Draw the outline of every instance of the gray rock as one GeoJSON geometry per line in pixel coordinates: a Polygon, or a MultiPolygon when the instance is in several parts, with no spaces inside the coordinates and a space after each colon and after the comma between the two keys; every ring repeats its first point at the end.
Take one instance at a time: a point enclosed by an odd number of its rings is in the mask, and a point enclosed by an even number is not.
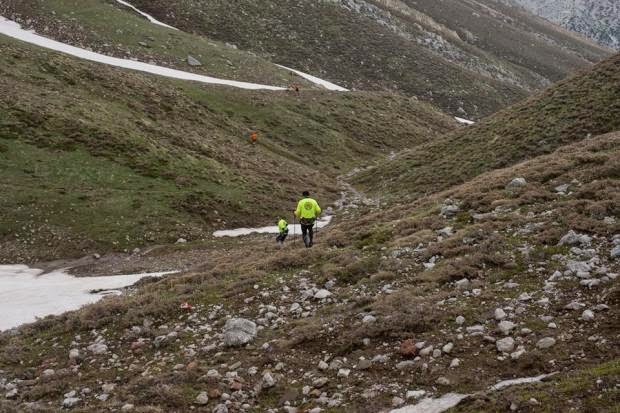
{"type": "Polygon", "coordinates": [[[571,302],[564,307],[565,309],[574,310],[579,310],[586,306],[584,304],[574,301],[571,302]]]}
{"type": "Polygon", "coordinates": [[[265,372],[262,378],[262,387],[265,388],[269,388],[274,387],[276,382],[274,378],[271,374],[270,372],[265,372]]]}
{"type": "Polygon", "coordinates": [[[330,291],[323,289],[321,289],[315,293],[314,296],[315,299],[319,299],[319,300],[327,298],[331,296],[332,295],[330,291]]]}
{"type": "Polygon", "coordinates": [[[590,321],[594,320],[595,316],[592,310],[584,310],[581,317],[583,321],[590,321]]]}
{"type": "Polygon", "coordinates": [[[96,355],[105,354],[108,350],[108,346],[102,343],[95,343],[88,346],[87,349],[91,352],[96,355]]]}
{"type": "Polygon", "coordinates": [[[204,405],[208,403],[209,399],[207,392],[206,392],[202,391],[204,392],[199,393],[195,400],[195,403],[200,405],[204,405]]]}
{"type": "Polygon", "coordinates": [[[188,55],[187,57],[187,61],[190,66],[202,66],[202,63],[191,55],[188,55]]]}
{"type": "Polygon", "coordinates": [[[495,313],[494,311],[494,316],[496,320],[500,321],[506,318],[507,315],[506,315],[505,311],[501,308],[496,308],[495,313]]]}
{"type": "Polygon", "coordinates": [[[227,346],[238,346],[246,344],[252,341],[257,336],[257,327],[255,323],[249,320],[240,318],[236,318],[227,320],[224,327],[224,344],[227,346]]]}
{"type": "Polygon", "coordinates": [[[367,323],[374,323],[376,321],[376,317],[375,317],[371,315],[367,315],[363,317],[362,322],[366,324],[367,323]]]}
{"type": "Polygon", "coordinates": [[[396,364],[396,369],[401,370],[407,370],[414,367],[415,366],[415,362],[411,360],[405,360],[407,361],[403,361],[396,364]]]}
{"type": "Polygon", "coordinates": [[[563,184],[554,188],[555,191],[559,193],[566,193],[568,190],[570,186],[570,184],[563,184]]]}
{"type": "Polygon", "coordinates": [[[590,245],[592,238],[586,235],[579,234],[572,230],[570,230],[567,234],[562,237],[557,245],[563,246],[561,245],[590,245]]]}
{"type": "Polygon", "coordinates": [[[527,180],[526,182],[525,178],[519,177],[518,178],[514,178],[507,186],[507,189],[514,189],[523,187],[527,185],[527,180]]]}
{"type": "Polygon", "coordinates": [[[541,339],[537,342],[536,347],[540,349],[546,349],[551,347],[555,345],[557,343],[556,342],[555,338],[551,337],[546,337],[541,339]]]}
{"type": "Polygon", "coordinates": [[[513,351],[514,350],[515,342],[513,338],[511,337],[507,337],[496,341],[496,344],[497,350],[503,353],[509,353],[513,351]]]}
{"type": "Polygon", "coordinates": [[[228,408],[225,403],[224,405],[222,402],[222,404],[218,404],[212,411],[212,413],[228,413],[228,408]]]}
{"type": "Polygon", "coordinates": [[[62,405],[65,408],[72,408],[76,406],[81,400],[80,398],[76,397],[67,397],[63,400],[62,405]]]}
{"type": "Polygon", "coordinates": [[[457,325],[461,325],[465,323],[465,318],[463,316],[460,316],[456,317],[456,323],[457,325]]]}
{"type": "Polygon", "coordinates": [[[442,352],[448,354],[453,350],[454,346],[454,344],[450,342],[451,343],[448,343],[442,347],[442,352]]]}
{"type": "Polygon", "coordinates": [[[505,335],[509,335],[510,333],[516,326],[513,322],[505,320],[502,320],[498,325],[498,329],[505,335]]]}
{"type": "Polygon", "coordinates": [[[135,407],[133,404],[127,403],[128,404],[124,404],[121,408],[121,411],[133,411],[135,407]]]}
{"type": "Polygon", "coordinates": [[[612,259],[616,259],[620,258],[620,246],[616,246],[611,250],[610,255],[610,256],[612,259]]]}

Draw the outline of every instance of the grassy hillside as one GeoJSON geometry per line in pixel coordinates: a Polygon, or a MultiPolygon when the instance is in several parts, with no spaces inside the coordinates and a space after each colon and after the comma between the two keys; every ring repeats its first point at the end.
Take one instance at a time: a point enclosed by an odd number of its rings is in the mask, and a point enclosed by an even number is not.
{"type": "Polygon", "coordinates": [[[12,196],[2,197],[0,228],[2,243],[0,256],[11,261],[59,257],[102,249],[120,249],[156,242],[172,242],[181,237],[197,240],[215,228],[270,222],[280,213],[288,215],[298,194],[304,187],[313,190],[326,204],[338,198],[336,177],[363,163],[420,142],[456,127],[455,121],[426,105],[391,94],[352,93],[346,94],[304,91],[299,95],[287,93],[250,92],[223,87],[208,87],[195,83],[171,80],[80,61],[1,37],[0,42],[0,82],[3,92],[0,98],[1,189],[12,196]],[[256,146],[248,144],[249,130],[258,130],[260,140],[256,146]]]}
{"type": "Polygon", "coordinates": [[[515,164],[531,157],[551,152],[562,145],[585,139],[589,136],[620,130],[620,54],[595,66],[593,70],[584,72],[557,84],[542,93],[492,116],[477,124],[404,151],[392,160],[383,162],[376,167],[363,172],[356,177],[356,182],[374,192],[412,199],[427,193],[435,192],[469,180],[486,171],[515,164]]]}
{"type": "Polygon", "coordinates": [[[126,59],[135,59],[181,70],[227,79],[286,87],[293,81],[305,88],[315,88],[312,84],[297,76],[293,76],[286,70],[279,68],[272,63],[251,53],[237,50],[221,42],[156,25],[126,8],[117,8],[118,3],[99,0],[9,0],[0,4],[0,15],[18,22],[25,27],[34,29],[42,35],[80,47],[89,49],[103,54],[126,59]],[[188,63],[188,56],[192,56],[200,62],[202,66],[193,66],[188,63]]]}
{"type": "Polygon", "coordinates": [[[174,2],[137,0],[136,5],[163,20],[187,31],[238,45],[241,49],[250,50],[269,57],[273,61],[313,73],[352,88],[366,90],[398,90],[433,102],[446,111],[476,118],[492,113],[520,99],[533,90],[541,88],[592,62],[608,56],[611,52],[574,36],[535,17],[491,0],[482,2],[444,1],[382,1],[314,2],[295,0],[241,0],[232,7],[228,1],[183,0],[174,2]]]}
{"type": "Polygon", "coordinates": [[[330,412],[377,412],[403,403],[407,390],[424,390],[433,398],[449,392],[476,393],[453,411],[500,411],[513,402],[525,407],[536,397],[536,410],[570,409],[606,412],[617,403],[618,348],[615,344],[619,308],[618,262],[608,255],[619,226],[611,217],[618,215],[620,137],[618,133],[588,139],[512,167],[493,171],[447,191],[389,210],[356,212],[322,234],[315,248],[304,253],[291,244],[279,251],[263,236],[218,245],[173,247],[141,258],[166,262],[178,256],[195,257],[192,272],[141,285],[133,294],[108,299],[79,311],[42,320],[13,334],[0,334],[0,378],[19,389],[11,400],[0,399],[3,411],[17,411],[31,402],[42,411],[54,411],[73,389],[80,397],[76,410],[97,411],[133,404],[137,411],[210,411],[224,403],[230,411],[279,409],[286,403],[303,411],[321,406],[330,412]],[[264,327],[247,347],[223,346],[222,329],[228,317],[245,317],[264,327]],[[586,288],[570,273],[551,282],[550,276],[575,261],[589,261],[598,286],[586,288]],[[560,372],[542,384],[516,387],[492,393],[486,389],[500,380],[525,377],[560,372]],[[590,235],[589,244],[581,249],[557,243],[570,229],[590,235]],[[451,218],[440,217],[440,205],[448,198],[460,203],[463,213],[451,218]],[[594,321],[583,321],[579,312],[564,307],[574,300],[593,310],[594,321]],[[514,323],[507,334],[501,333],[494,315],[496,308],[506,309],[506,320],[514,323]],[[513,336],[515,356],[497,351],[496,340],[513,336]],[[505,184],[518,175],[528,181],[519,191],[505,191],[505,184]],[[107,345],[105,353],[97,355],[86,348],[96,341],[107,345]],[[318,288],[328,288],[332,295],[323,301],[311,297],[318,288]],[[571,188],[563,196],[553,188],[568,182],[571,188]],[[541,338],[554,338],[553,346],[538,348],[541,338]],[[202,392],[209,394],[207,404],[198,404],[196,397],[202,392]],[[185,301],[195,306],[189,313],[178,308],[185,301]],[[78,358],[68,359],[69,348],[78,350],[78,358]],[[411,350],[415,342],[426,351],[411,350]],[[454,320],[463,316],[462,326],[454,320]],[[95,397],[107,393],[107,400],[95,397]]]}

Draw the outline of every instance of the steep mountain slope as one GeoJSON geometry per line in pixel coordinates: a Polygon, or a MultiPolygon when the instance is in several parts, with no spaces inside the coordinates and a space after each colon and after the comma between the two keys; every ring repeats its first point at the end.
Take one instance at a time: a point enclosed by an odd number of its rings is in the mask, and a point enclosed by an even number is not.
{"type": "Polygon", "coordinates": [[[365,1],[357,0],[318,2],[291,0],[241,0],[231,7],[228,1],[185,0],[176,2],[137,0],[134,4],[163,20],[187,31],[203,34],[210,38],[233,43],[245,50],[252,50],[277,62],[304,70],[356,89],[394,89],[434,102],[446,111],[477,117],[490,114],[530,92],[562,78],[575,70],[607,56],[609,52],[517,9],[492,0],[478,1],[365,1]]]}
{"type": "MultiPolygon", "coordinates": [[[[2,411],[54,411],[63,405],[86,411],[133,409],[140,411],[260,411],[322,408],[330,412],[386,412],[425,394],[434,398],[449,392],[470,396],[452,411],[501,411],[513,404],[521,409],[611,412],[619,400],[615,386],[620,375],[618,335],[620,262],[609,253],[620,244],[617,219],[620,189],[620,135],[616,133],[585,140],[515,166],[486,173],[465,184],[401,207],[385,210],[352,209],[339,225],[327,231],[313,250],[302,252],[291,244],[280,251],[263,236],[207,248],[184,246],[145,253],[141,260],[167,262],[180,256],[195,263],[192,272],[141,285],[131,294],[108,299],[79,311],[42,320],[13,334],[0,334],[0,383],[11,395],[0,401],[2,411]],[[250,343],[232,347],[226,321],[237,316],[258,324],[258,331],[246,330],[250,343]],[[549,383],[491,391],[497,381],[544,375],[549,383]],[[464,212],[454,217],[440,216],[440,205],[448,198],[464,212]],[[528,184],[508,192],[504,186],[515,177],[524,177],[528,184]],[[554,188],[560,184],[570,184],[561,194],[554,188]],[[191,310],[181,308],[182,303],[191,303],[191,310]]],[[[123,268],[131,268],[131,260],[121,260],[123,268]]]]}
{"type": "Polygon", "coordinates": [[[614,0],[509,0],[522,6],[533,13],[545,18],[568,29],[579,33],[603,45],[620,50],[620,3],[614,0]]]}
{"type": "Polygon", "coordinates": [[[336,177],[353,167],[430,138],[458,126],[455,121],[426,105],[391,94],[309,92],[254,92],[167,79],[91,63],[0,37],[0,83],[3,92],[0,98],[1,189],[12,196],[2,197],[0,228],[2,243],[0,256],[13,262],[66,256],[101,250],[120,249],[156,242],[170,242],[182,237],[196,240],[223,226],[270,222],[278,214],[287,214],[298,191],[310,187],[327,201],[338,198],[336,177]],[[260,138],[256,146],[248,144],[248,131],[257,130],[260,138]]]}
{"type": "Polygon", "coordinates": [[[475,125],[455,132],[405,151],[396,157],[358,175],[355,181],[376,193],[385,193],[410,199],[464,182],[485,171],[514,164],[534,156],[550,152],[562,145],[581,140],[589,136],[620,130],[620,54],[600,63],[592,71],[587,71],[565,80],[528,100],[506,109],[475,125]]]}
{"type": "Polygon", "coordinates": [[[234,80],[286,87],[292,82],[298,83],[305,88],[313,88],[312,84],[297,76],[291,76],[290,72],[252,54],[237,50],[223,43],[153,24],[134,12],[114,7],[110,4],[100,0],[85,0],[78,3],[70,0],[11,0],[0,4],[0,15],[17,22],[29,29],[34,29],[40,34],[62,42],[118,58],[132,59],[200,74],[234,80]]]}

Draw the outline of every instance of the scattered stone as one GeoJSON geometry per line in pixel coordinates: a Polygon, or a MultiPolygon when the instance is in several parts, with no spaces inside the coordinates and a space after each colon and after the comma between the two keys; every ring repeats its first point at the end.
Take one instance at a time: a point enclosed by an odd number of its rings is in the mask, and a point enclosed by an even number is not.
{"type": "Polygon", "coordinates": [[[199,393],[195,400],[195,403],[200,405],[204,405],[208,403],[209,399],[207,392],[206,392],[202,391],[204,392],[199,393]]]}
{"type": "Polygon", "coordinates": [[[363,359],[358,362],[357,368],[361,370],[365,370],[369,369],[372,365],[372,363],[371,361],[366,359],[363,359]]]}
{"type": "Polygon", "coordinates": [[[459,366],[460,366],[460,359],[456,358],[454,358],[451,362],[449,366],[451,368],[455,368],[459,366]]]}
{"type": "Polygon", "coordinates": [[[506,318],[507,314],[505,312],[502,308],[497,308],[494,313],[495,319],[499,321],[500,321],[506,318]]]}
{"type": "Polygon", "coordinates": [[[190,66],[202,66],[202,63],[191,55],[188,55],[187,57],[187,61],[190,66]]]}
{"type": "Polygon", "coordinates": [[[613,259],[617,259],[620,258],[620,244],[619,246],[615,246],[611,251],[610,253],[610,257],[613,259]]]}
{"type": "Polygon", "coordinates": [[[128,404],[124,404],[121,408],[121,411],[133,411],[135,406],[132,404],[126,403],[128,404]]]}
{"type": "Polygon", "coordinates": [[[511,337],[507,337],[496,341],[496,346],[498,350],[499,351],[503,353],[509,353],[513,351],[515,344],[515,340],[511,337]]]}
{"type": "Polygon", "coordinates": [[[447,386],[451,384],[450,380],[448,378],[441,376],[435,382],[436,384],[441,385],[447,386]]]}
{"type": "Polygon", "coordinates": [[[556,342],[555,338],[551,337],[546,337],[541,339],[536,343],[537,348],[542,349],[550,348],[556,344],[556,342]]]}
{"type": "Polygon", "coordinates": [[[270,372],[266,372],[263,374],[262,381],[262,387],[265,388],[270,388],[275,386],[276,382],[274,378],[271,374],[270,372]]]}
{"type": "Polygon", "coordinates": [[[456,280],[455,285],[456,287],[461,290],[465,290],[469,288],[470,287],[470,283],[469,279],[465,278],[462,279],[457,281],[456,280]]]}
{"type": "Polygon", "coordinates": [[[81,400],[80,398],[76,397],[74,397],[75,396],[75,392],[70,392],[74,394],[73,395],[73,397],[65,397],[65,398],[62,403],[63,408],[72,408],[76,406],[81,400]]]}
{"type": "Polygon", "coordinates": [[[105,354],[108,350],[108,348],[106,344],[100,343],[95,343],[88,346],[87,349],[91,352],[96,355],[105,354]]]}
{"type": "Polygon", "coordinates": [[[463,316],[460,316],[456,317],[456,324],[459,325],[463,325],[465,322],[465,318],[463,316]]]}
{"type": "Polygon", "coordinates": [[[373,323],[376,321],[376,317],[373,317],[375,316],[369,314],[363,317],[362,322],[366,324],[373,323]]]}
{"type": "Polygon", "coordinates": [[[342,368],[344,369],[339,369],[337,375],[338,377],[347,378],[349,375],[351,371],[350,369],[346,369],[342,368]]]}
{"type": "Polygon", "coordinates": [[[393,407],[397,407],[401,406],[406,402],[401,398],[396,396],[392,398],[392,405],[393,407]]]}
{"type": "Polygon", "coordinates": [[[579,234],[572,230],[570,230],[567,234],[562,237],[557,245],[563,246],[561,245],[590,245],[592,238],[586,235],[579,234]]]}
{"type": "Polygon", "coordinates": [[[501,321],[498,325],[499,330],[505,335],[509,335],[512,330],[516,327],[516,326],[517,325],[510,321],[504,320],[505,321],[501,321]]]}
{"type": "Polygon", "coordinates": [[[506,188],[509,189],[514,189],[523,187],[527,185],[527,181],[524,179],[526,178],[518,177],[516,178],[515,178],[508,184],[506,188]]]}
{"type": "Polygon", "coordinates": [[[71,349],[69,353],[69,359],[73,361],[76,361],[80,359],[80,353],[78,349],[71,349]]]}
{"type": "Polygon", "coordinates": [[[187,243],[187,240],[184,238],[179,238],[176,242],[176,244],[182,244],[187,243]]]}
{"type": "Polygon", "coordinates": [[[418,399],[426,395],[427,392],[424,390],[415,390],[411,391],[407,391],[406,395],[406,399],[410,400],[411,399],[418,399]]]}
{"type": "Polygon", "coordinates": [[[315,293],[314,296],[315,299],[319,299],[319,300],[327,298],[331,296],[332,294],[332,293],[325,289],[321,289],[315,293]]]}
{"type": "Polygon", "coordinates": [[[249,320],[241,318],[236,318],[232,319],[228,319],[225,324],[224,329],[224,344],[227,346],[238,346],[246,344],[252,341],[257,336],[257,327],[255,323],[249,320]]]}
{"type": "Polygon", "coordinates": [[[590,321],[594,320],[595,316],[592,310],[584,310],[581,317],[583,321],[590,321]]]}
{"type": "Polygon", "coordinates": [[[441,350],[442,352],[448,354],[453,350],[454,346],[455,345],[451,342],[443,346],[441,350]]]}
{"type": "Polygon", "coordinates": [[[570,310],[579,310],[586,306],[584,304],[574,301],[570,302],[572,303],[567,304],[564,308],[570,310]]]}
{"type": "Polygon", "coordinates": [[[319,369],[322,370],[326,370],[330,367],[329,366],[325,361],[321,360],[318,365],[319,369]]]}
{"type": "Polygon", "coordinates": [[[568,190],[570,186],[570,184],[563,184],[554,188],[554,190],[558,193],[560,193],[565,194],[568,190]]]}
{"type": "Polygon", "coordinates": [[[424,348],[419,352],[420,356],[427,356],[431,354],[433,352],[434,348],[432,345],[425,348],[424,348]]]}

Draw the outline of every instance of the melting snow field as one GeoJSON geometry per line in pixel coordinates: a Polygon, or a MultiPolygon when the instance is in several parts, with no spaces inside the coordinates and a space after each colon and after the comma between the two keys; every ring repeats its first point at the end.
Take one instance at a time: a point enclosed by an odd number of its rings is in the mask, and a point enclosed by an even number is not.
{"type": "Polygon", "coordinates": [[[59,270],[44,274],[42,270],[30,268],[24,265],[0,265],[0,327],[0,331],[16,327],[25,323],[34,322],[37,317],[43,317],[49,315],[58,315],[68,311],[76,310],[85,305],[96,302],[106,295],[113,294],[121,294],[118,289],[133,285],[141,279],[149,276],[160,277],[171,272],[94,277],[75,277],[59,270]],[[98,293],[90,293],[94,290],[106,290],[98,293]]]}
{"type": "MultiPolygon", "coordinates": [[[[466,394],[448,393],[438,398],[426,398],[414,405],[406,406],[395,410],[391,410],[390,413],[442,413],[456,406],[462,401],[471,395],[466,394]]],[[[548,374],[544,374],[539,376],[525,378],[521,378],[502,381],[492,386],[487,390],[490,392],[494,392],[512,386],[539,382],[558,373],[556,372],[548,374]]]]}
{"type": "Polygon", "coordinates": [[[333,91],[337,91],[348,92],[349,90],[330,82],[308,74],[282,65],[277,64],[275,65],[279,67],[291,71],[315,84],[322,86],[327,89],[333,91]]]}
{"type": "Polygon", "coordinates": [[[475,124],[475,122],[473,121],[458,117],[455,117],[455,120],[460,123],[464,124],[469,125],[475,124]]]}
{"type": "MultiPolygon", "coordinates": [[[[222,230],[214,232],[214,237],[235,237],[249,235],[254,233],[265,234],[278,234],[279,230],[277,226],[265,226],[267,227],[251,228],[242,228],[230,230],[222,230]]],[[[330,224],[333,217],[329,215],[318,220],[316,225],[319,228],[323,228],[330,224]]],[[[289,224],[289,236],[297,235],[301,235],[301,226],[298,224],[289,224]]]]}
{"type": "Polygon", "coordinates": [[[19,24],[0,16],[0,33],[13,38],[32,44],[87,60],[122,68],[144,72],[167,77],[185,80],[196,81],[204,83],[230,86],[245,89],[285,90],[285,88],[258,84],[221,79],[163,67],[140,62],[112,57],[89,51],[52,40],[23,29],[19,24]]]}
{"type": "Polygon", "coordinates": [[[125,6],[130,8],[147,19],[152,23],[158,25],[171,29],[175,30],[179,30],[176,28],[168,25],[164,23],[157,20],[150,15],[144,12],[143,12],[129,3],[125,1],[121,0],[115,0],[119,3],[125,6]]]}

